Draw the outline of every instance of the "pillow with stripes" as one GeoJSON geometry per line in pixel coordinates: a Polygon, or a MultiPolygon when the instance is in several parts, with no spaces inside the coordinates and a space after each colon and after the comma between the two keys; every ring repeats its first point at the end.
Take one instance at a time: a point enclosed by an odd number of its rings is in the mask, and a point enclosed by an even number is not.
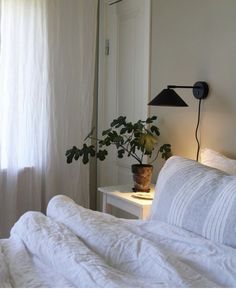
{"type": "Polygon", "coordinates": [[[236,248],[236,176],[229,175],[221,171],[181,157],[173,156],[167,160],[160,173],[156,185],[155,192],[155,196],[152,207],[152,211],[150,219],[155,220],[159,220],[182,228],[195,233],[207,239],[236,248]]]}

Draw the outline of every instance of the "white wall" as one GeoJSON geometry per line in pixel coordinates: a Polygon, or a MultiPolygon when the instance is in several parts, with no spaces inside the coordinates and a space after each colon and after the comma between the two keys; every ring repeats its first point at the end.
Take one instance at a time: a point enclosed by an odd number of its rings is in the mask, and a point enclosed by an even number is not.
{"type": "MultiPolygon", "coordinates": [[[[204,102],[202,110],[201,131],[201,146],[214,149],[232,157],[236,157],[236,136],[235,132],[236,118],[236,0],[152,0],[152,29],[151,74],[151,99],[169,84],[184,85],[192,85],[197,81],[207,81],[211,90],[208,97],[204,102]]],[[[189,108],[150,107],[151,114],[156,114],[159,118],[159,125],[161,132],[160,142],[171,142],[174,154],[195,159],[196,153],[196,143],[194,137],[194,133],[197,115],[197,101],[193,96],[191,90],[178,89],[177,93],[189,104],[189,108]]]]}

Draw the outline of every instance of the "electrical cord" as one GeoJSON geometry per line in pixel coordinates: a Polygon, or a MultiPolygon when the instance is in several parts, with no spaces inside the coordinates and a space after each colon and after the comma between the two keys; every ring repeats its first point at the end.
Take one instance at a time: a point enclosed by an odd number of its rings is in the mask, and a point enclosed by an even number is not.
{"type": "Polygon", "coordinates": [[[195,132],[195,138],[197,142],[197,148],[196,161],[200,160],[199,159],[200,143],[199,139],[198,138],[198,131],[200,122],[201,112],[201,103],[202,99],[199,99],[198,110],[197,124],[195,132]]]}

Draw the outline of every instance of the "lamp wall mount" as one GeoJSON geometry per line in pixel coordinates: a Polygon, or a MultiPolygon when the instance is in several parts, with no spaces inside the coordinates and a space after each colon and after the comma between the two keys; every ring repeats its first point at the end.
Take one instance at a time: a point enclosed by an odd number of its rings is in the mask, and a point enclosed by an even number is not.
{"type": "Polygon", "coordinates": [[[194,84],[193,93],[194,97],[198,99],[205,99],[207,97],[209,90],[208,84],[205,82],[199,81],[194,84]]]}

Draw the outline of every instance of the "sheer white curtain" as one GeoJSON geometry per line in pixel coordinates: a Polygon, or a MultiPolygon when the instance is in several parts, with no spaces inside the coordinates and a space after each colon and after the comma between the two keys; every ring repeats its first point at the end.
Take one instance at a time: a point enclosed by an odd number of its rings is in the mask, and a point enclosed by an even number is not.
{"type": "Polygon", "coordinates": [[[67,194],[84,206],[89,206],[89,166],[84,166],[79,162],[70,165],[66,165],[65,152],[70,146],[81,144],[84,137],[91,128],[93,101],[97,11],[97,0],[1,0],[1,36],[0,67],[0,233],[1,237],[8,235],[10,227],[22,213],[28,210],[44,210],[49,199],[56,194],[67,194]]]}

